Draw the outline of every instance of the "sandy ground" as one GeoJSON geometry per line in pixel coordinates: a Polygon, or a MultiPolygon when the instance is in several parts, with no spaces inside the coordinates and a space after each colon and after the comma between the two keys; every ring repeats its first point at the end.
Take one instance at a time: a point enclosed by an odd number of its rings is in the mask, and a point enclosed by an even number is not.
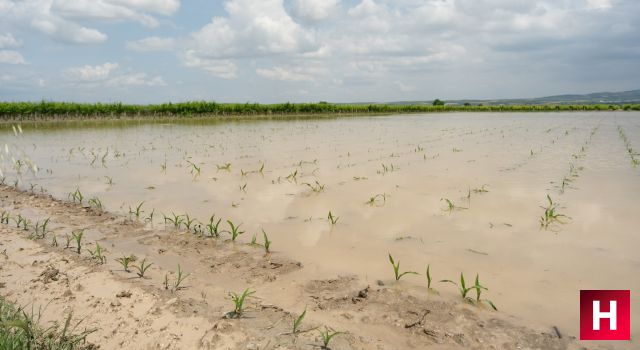
{"type": "Polygon", "coordinates": [[[301,264],[275,252],[266,255],[262,248],[221,239],[205,238],[188,233],[151,227],[124,217],[57,200],[48,195],[23,192],[2,184],[0,188],[0,207],[14,217],[20,214],[34,223],[47,217],[51,219],[45,239],[33,239],[32,232],[17,228],[13,220],[0,226],[0,295],[34,310],[43,309],[43,325],[63,320],[63,315],[73,311],[74,319],[83,319],[81,327],[96,328],[88,340],[103,349],[304,349],[321,348],[320,328],[329,327],[343,333],[334,337],[329,347],[336,349],[571,349],[585,348],[574,338],[553,329],[544,329],[524,324],[504,312],[498,312],[457,300],[448,300],[435,293],[417,292],[401,283],[363,281],[353,276],[341,276],[320,280],[312,279],[301,264]],[[125,272],[115,259],[130,254],[153,263],[144,278],[125,272]],[[247,301],[246,311],[241,319],[223,317],[234,308],[228,292],[240,292],[246,288],[256,291],[247,301]],[[164,288],[165,275],[170,285],[174,282],[178,263],[189,274],[181,289],[173,292],[164,288]],[[75,241],[66,248],[65,235],[77,229],[86,229],[80,256],[75,251],[75,241]],[[88,251],[95,249],[96,242],[107,249],[105,265],[92,260],[88,251]],[[293,321],[306,307],[308,311],[297,334],[291,334],[293,321]],[[51,246],[54,235],[59,246],[51,246]]]}

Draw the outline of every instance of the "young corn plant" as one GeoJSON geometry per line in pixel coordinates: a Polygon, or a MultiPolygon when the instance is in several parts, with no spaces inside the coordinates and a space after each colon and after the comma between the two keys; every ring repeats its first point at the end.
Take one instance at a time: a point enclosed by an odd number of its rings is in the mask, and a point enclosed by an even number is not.
{"type": "Polygon", "coordinates": [[[34,227],[34,238],[37,239],[43,239],[46,237],[47,229],[48,224],[50,220],[50,218],[46,218],[41,224],[40,221],[37,221],[34,227]]]}
{"type": "Polygon", "coordinates": [[[187,214],[185,214],[183,223],[185,227],[188,231],[191,231],[192,227],[196,221],[196,218],[192,218],[187,214]]]}
{"type": "Polygon", "coordinates": [[[339,218],[338,216],[334,216],[330,210],[327,217],[327,218],[330,222],[332,226],[336,225],[337,221],[338,223],[339,218]]]}
{"type": "Polygon", "coordinates": [[[344,332],[337,332],[327,327],[326,326],[324,331],[320,330],[319,329],[320,334],[323,344],[321,348],[326,350],[329,349],[329,345],[332,339],[336,336],[343,333],[344,332]]]}
{"type": "Polygon", "coordinates": [[[391,264],[393,268],[395,280],[397,281],[401,279],[404,276],[408,274],[418,274],[417,272],[409,271],[407,271],[400,273],[400,262],[398,259],[397,264],[391,254],[388,254],[388,257],[391,264]]]}
{"type": "Polygon", "coordinates": [[[247,297],[253,295],[256,291],[250,291],[248,287],[240,294],[233,292],[229,294],[234,304],[234,310],[228,313],[227,316],[229,318],[241,318],[244,312],[244,303],[247,297]]]}
{"type": "Polygon", "coordinates": [[[540,218],[540,227],[546,230],[554,223],[565,224],[564,218],[569,218],[565,215],[557,212],[558,204],[553,202],[550,196],[547,194],[548,205],[545,207],[540,207],[544,209],[544,214],[540,218]]]}
{"type": "Polygon", "coordinates": [[[215,215],[211,215],[209,222],[206,226],[206,230],[207,229],[210,236],[216,238],[220,237],[219,225],[220,225],[222,219],[221,218],[216,221],[215,220],[215,215]]]}
{"type": "Polygon", "coordinates": [[[129,214],[135,216],[136,220],[139,220],[143,212],[142,207],[145,202],[146,201],[142,201],[133,209],[130,205],[129,210],[129,214]]]}
{"type": "Polygon", "coordinates": [[[77,254],[81,254],[81,243],[84,233],[85,229],[80,229],[72,231],[72,239],[75,241],[76,245],[76,252],[77,254]]]}
{"type": "Polygon", "coordinates": [[[98,197],[92,197],[94,198],[89,199],[88,203],[90,207],[93,207],[100,211],[104,210],[103,209],[103,205],[101,201],[98,197]]]}
{"type": "Polygon", "coordinates": [[[305,317],[307,312],[307,308],[305,307],[304,311],[293,321],[292,334],[295,334],[299,332],[300,330],[300,326],[302,322],[305,317]]]}
{"type": "Polygon", "coordinates": [[[106,257],[104,254],[105,250],[97,241],[96,244],[94,251],[87,249],[87,250],[91,256],[91,259],[96,261],[99,264],[105,264],[106,262],[106,257]]]}
{"type": "Polygon", "coordinates": [[[239,229],[242,224],[240,224],[236,226],[231,220],[227,220],[227,222],[230,228],[230,231],[227,232],[230,233],[233,241],[235,242],[236,238],[240,235],[246,232],[239,229]]]}
{"type": "Polygon", "coordinates": [[[2,211],[1,215],[0,216],[0,223],[5,224],[9,224],[9,222],[11,218],[10,212],[6,211],[2,211]]]}
{"type": "Polygon", "coordinates": [[[150,267],[154,264],[152,263],[147,263],[146,258],[144,258],[140,263],[139,265],[133,265],[133,267],[137,270],[136,274],[141,278],[145,278],[145,274],[149,267],[150,267]]]}
{"type": "Polygon", "coordinates": [[[183,216],[181,215],[176,215],[176,214],[172,212],[172,217],[167,216],[163,214],[165,224],[168,222],[172,223],[175,229],[179,229],[181,226],[184,220],[183,216]]]}
{"type": "Polygon", "coordinates": [[[79,188],[76,188],[75,192],[69,193],[69,197],[74,203],[78,202],[76,203],[82,204],[84,197],[79,188]]]}
{"type": "Polygon", "coordinates": [[[460,210],[467,209],[469,208],[462,207],[455,205],[452,201],[447,198],[441,198],[441,201],[445,201],[447,206],[447,207],[442,210],[445,211],[449,213],[451,213],[455,210],[460,210]]]}
{"type": "Polygon", "coordinates": [[[176,279],[172,287],[172,293],[174,293],[179,290],[184,288],[182,284],[186,278],[190,276],[190,274],[185,274],[182,270],[180,265],[178,264],[177,274],[176,275],[176,279]]]}
{"type": "Polygon", "coordinates": [[[374,196],[370,197],[368,201],[365,204],[372,206],[384,206],[384,205],[386,202],[387,194],[383,194],[377,194],[374,196]]]}
{"type": "Polygon", "coordinates": [[[317,180],[316,180],[314,184],[307,183],[303,183],[303,185],[305,185],[310,188],[311,191],[315,193],[319,193],[324,191],[325,185],[320,184],[317,180]]]}
{"type": "Polygon", "coordinates": [[[496,311],[498,310],[494,303],[491,301],[487,299],[481,299],[481,294],[482,290],[484,290],[488,291],[488,289],[481,285],[479,281],[479,274],[477,274],[475,280],[475,282],[472,288],[474,288],[476,292],[476,304],[480,306],[481,302],[485,302],[489,305],[496,311]]]}
{"type": "Polygon", "coordinates": [[[430,271],[430,265],[427,265],[426,273],[427,285],[429,291],[433,291],[434,290],[431,286],[432,282],[432,279],[430,271]]]}
{"type": "Polygon", "coordinates": [[[265,251],[268,255],[271,251],[270,250],[270,248],[272,241],[270,241],[264,229],[262,229],[263,236],[264,240],[264,245],[265,251]]]}
{"type": "Polygon", "coordinates": [[[114,260],[117,262],[121,264],[125,272],[129,273],[131,272],[129,266],[130,264],[136,260],[136,257],[132,255],[128,255],[130,256],[124,256],[114,260]]]}
{"type": "Polygon", "coordinates": [[[216,165],[217,169],[217,170],[221,170],[230,171],[231,169],[231,163],[224,163],[226,164],[222,164],[216,165]]]}

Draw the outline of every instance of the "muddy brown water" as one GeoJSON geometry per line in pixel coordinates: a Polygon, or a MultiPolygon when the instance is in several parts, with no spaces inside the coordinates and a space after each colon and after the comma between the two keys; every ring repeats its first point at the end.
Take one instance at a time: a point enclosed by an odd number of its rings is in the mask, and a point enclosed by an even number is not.
{"type": "MultiPolygon", "coordinates": [[[[206,224],[211,216],[235,222],[246,232],[239,239],[249,243],[254,233],[262,243],[261,228],[268,233],[273,248],[303,263],[310,278],[340,274],[355,274],[372,282],[393,280],[388,253],[401,261],[401,270],[418,271],[421,275],[406,275],[401,282],[404,288],[426,288],[425,270],[428,263],[434,280],[458,280],[462,271],[470,284],[477,274],[489,290],[483,294],[503,312],[536,325],[555,327],[570,335],[579,335],[579,290],[584,289],[630,289],[632,293],[632,338],[639,339],[640,245],[638,206],[640,189],[640,167],[633,166],[627,146],[620,135],[621,129],[632,148],[640,149],[640,112],[596,112],[592,113],[461,113],[360,117],[316,120],[136,123],[115,123],[75,125],[22,124],[21,131],[7,126],[0,130],[2,151],[1,168],[7,184],[17,181],[21,189],[45,190],[61,199],[78,188],[86,199],[98,197],[107,210],[126,213],[143,201],[141,218],[155,211],[153,226],[163,227],[163,214],[187,214],[206,224]],[[553,223],[545,230],[539,223],[550,195],[565,223],[553,223]],[[334,226],[326,219],[330,210],[339,219],[334,226]],[[450,211],[446,198],[456,206],[450,211]]],[[[456,299],[456,286],[434,282],[434,287],[443,295],[456,299]]]]}

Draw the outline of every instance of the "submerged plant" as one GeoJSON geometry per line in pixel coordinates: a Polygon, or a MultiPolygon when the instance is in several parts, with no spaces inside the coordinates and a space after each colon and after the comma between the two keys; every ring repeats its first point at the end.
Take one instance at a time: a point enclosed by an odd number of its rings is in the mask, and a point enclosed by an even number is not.
{"type": "Polygon", "coordinates": [[[74,203],[78,202],[76,203],[82,204],[84,197],[79,188],[76,188],[75,192],[69,193],[69,197],[74,203]]]}
{"type": "Polygon", "coordinates": [[[215,215],[211,215],[209,222],[206,226],[207,229],[211,237],[216,237],[216,238],[220,236],[219,225],[222,219],[218,219],[214,224],[215,219],[215,215]]]}
{"type": "Polygon", "coordinates": [[[129,214],[133,214],[135,216],[136,220],[139,220],[140,217],[143,212],[142,207],[145,202],[146,201],[142,201],[134,208],[136,209],[132,209],[132,207],[129,207],[129,214]]]}
{"type": "Polygon", "coordinates": [[[558,204],[553,202],[550,196],[547,194],[548,205],[545,207],[540,207],[544,209],[544,214],[540,218],[540,228],[548,229],[551,224],[555,223],[564,224],[563,218],[569,218],[565,215],[557,212],[558,204]]]}
{"type": "Polygon", "coordinates": [[[397,281],[401,279],[404,276],[408,274],[418,274],[417,272],[409,271],[407,271],[400,273],[399,268],[400,270],[400,262],[398,259],[397,264],[391,254],[388,254],[388,257],[391,264],[393,268],[395,280],[397,281]]]}
{"type": "Polygon", "coordinates": [[[231,298],[234,304],[234,310],[227,314],[229,318],[230,317],[234,318],[238,318],[242,317],[244,310],[244,303],[247,297],[253,295],[256,291],[250,291],[248,287],[240,294],[234,292],[230,292],[231,298]]]}
{"type": "Polygon", "coordinates": [[[176,279],[172,288],[172,292],[175,292],[183,288],[185,288],[181,286],[185,279],[191,275],[189,273],[185,274],[182,270],[180,265],[178,264],[176,279]]]}
{"type": "Polygon", "coordinates": [[[325,185],[320,184],[317,180],[316,180],[314,184],[307,183],[303,183],[303,185],[305,185],[310,188],[312,192],[319,193],[324,191],[325,185]]]}
{"type": "Polygon", "coordinates": [[[90,199],[89,198],[88,204],[91,206],[95,207],[97,210],[102,211],[103,209],[103,205],[101,201],[98,197],[94,197],[90,199]]]}
{"type": "Polygon", "coordinates": [[[332,225],[334,225],[338,222],[339,218],[339,217],[333,215],[331,211],[329,211],[327,218],[330,221],[332,225]]]}
{"type": "Polygon", "coordinates": [[[456,210],[468,209],[469,208],[462,207],[455,205],[452,201],[447,198],[441,198],[441,201],[445,201],[447,206],[443,211],[446,211],[450,213],[456,210]]]}
{"type": "Polygon", "coordinates": [[[230,231],[227,231],[231,234],[232,238],[232,241],[235,241],[238,236],[244,233],[244,231],[240,231],[240,227],[242,224],[235,226],[233,222],[229,220],[227,220],[227,222],[230,227],[230,231]]]}
{"type": "Polygon", "coordinates": [[[262,229],[263,236],[264,240],[264,245],[265,251],[266,253],[270,253],[270,247],[272,242],[269,239],[264,229],[262,229]]]}

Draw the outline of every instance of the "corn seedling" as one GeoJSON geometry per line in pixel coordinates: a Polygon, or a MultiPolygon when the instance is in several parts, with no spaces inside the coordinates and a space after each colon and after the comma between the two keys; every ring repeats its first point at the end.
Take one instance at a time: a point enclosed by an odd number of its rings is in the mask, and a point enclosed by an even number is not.
{"type": "Polygon", "coordinates": [[[193,177],[199,176],[201,172],[201,167],[198,166],[194,163],[188,160],[187,161],[188,165],[190,169],[191,174],[195,176],[193,177]]]}
{"type": "Polygon", "coordinates": [[[218,219],[214,224],[215,216],[216,215],[212,215],[210,218],[209,222],[206,226],[207,229],[211,237],[216,237],[217,239],[220,235],[219,229],[219,225],[222,219],[218,219]]]}
{"type": "Polygon", "coordinates": [[[324,191],[325,185],[322,185],[316,180],[314,184],[306,183],[304,183],[302,184],[308,186],[311,190],[312,192],[319,193],[324,191]]]}
{"type": "Polygon", "coordinates": [[[65,249],[69,249],[70,247],[71,240],[71,236],[70,235],[65,233],[65,249]]]}
{"type": "Polygon", "coordinates": [[[272,242],[269,239],[263,228],[262,230],[264,241],[264,245],[265,251],[266,253],[270,253],[270,247],[272,242]]]}
{"type": "Polygon", "coordinates": [[[562,219],[568,217],[565,215],[557,213],[558,204],[553,202],[549,195],[547,195],[548,205],[547,207],[540,207],[545,210],[543,216],[540,217],[540,224],[541,228],[548,229],[550,225],[556,222],[562,224],[566,223],[562,219]]]}
{"type": "Polygon", "coordinates": [[[79,188],[75,188],[77,189],[73,192],[69,194],[69,198],[75,203],[78,202],[76,203],[82,204],[84,197],[79,188]]]}
{"type": "Polygon", "coordinates": [[[250,241],[249,245],[254,246],[259,246],[259,244],[257,242],[257,237],[255,233],[254,233],[252,237],[251,242],[250,241]]]}
{"type": "Polygon", "coordinates": [[[96,246],[94,250],[87,250],[91,256],[92,259],[96,260],[99,264],[103,264],[106,263],[106,258],[104,255],[105,249],[97,242],[96,241],[96,246]]]}
{"type": "Polygon", "coordinates": [[[53,235],[52,237],[52,241],[51,246],[54,247],[58,247],[58,244],[56,235],[53,235]]]}
{"type": "Polygon", "coordinates": [[[245,184],[239,186],[239,187],[242,192],[246,192],[247,183],[243,183],[245,184]]]}
{"type": "Polygon", "coordinates": [[[190,231],[196,220],[195,218],[191,218],[188,214],[185,214],[184,217],[183,223],[186,229],[190,231]]]}
{"type": "Polygon", "coordinates": [[[40,221],[37,221],[34,227],[34,238],[39,239],[44,239],[46,235],[47,231],[47,226],[50,220],[50,218],[46,218],[41,224],[40,221]]]}
{"type": "Polygon", "coordinates": [[[479,305],[483,301],[490,305],[497,312],[497,308],[493,302],[489,300],[485,299],[481,299],[481,293],[483,289],[488,291],[488,289],[481,285],[479,281],[479,274],[477,274],[473,288],[475,289],[476,293],[476,304],[479,305]]]}
{"type": "Polygon", "coordinates": [[[9,224],[9,222],[11,218],[10,213],[7,211],[3,211],[1,214],[0,219],[0,223],[5,224],[9,224]]]}
{"type": "Polygon", "coordinates": [[[125,272],[130,273],[129,265],[136,260],[135,256],[131,255],[127,256],[124,256],[114,260],[117,262],[121,264],[125,272]]]}
{"type": "Polygon", "coordinates": [[[343,333],[344,332],[337,332],[327,327],[326,326],[324,331],[320,330],[319,329],[320,334],[323,344],[322,349],[329,349],[329,344],[332,339],[336,336],[343,333]]]}
{"type": "Polygon", "coordinates": [[[216,165],[217,169],[217,170],[221,170],[230,171],[231,167],[231,163],[227,163],[220,165],[216,165]]]}
{"type": "Polygon", "coordinates": [[[462,207],[455,205],[452,201],[447,198],[441,198],[441,201],[445,201],[447,206],[447,207],[442,210],[450,213],[454,211],[455,210],[460,210],[467,209],[469,208],[462,207]]]}
{"type": "Polygon", "coordinates": [[[390,253],[389,255],[388,253],[388,257],[391,264],[393,268],[395,280],[397,281],[401,279],[404,276],[408,274],[418,274],[418,273],[411,271],[407,271],[400,273],[399,268],[400,270],[400,262],[398,259],[397,264],[390,253]]]}
{"type": "Polygon", "coordinates": [[[84,233],[85,230],[83,229],[80,229],[72,231],[72,239],[75,241],[76,245],[76,252],[77,254],[81,254],[81,243],[84,233]]]}
{"type": "Polygon", "coordinates": [[[298,170],[295,170],[295,171],[289,174],[286,178],[288,181],[297,181],[298,170]]]}
{"type": "Polygon", "coordinates": [[[138,221],[140,217],[143,212],[142,207],[145,202],[143,201],[142,201],[134,208],[136,209],[132,209],[132,207],[129,207],[129,212],[130,216],[132,213],[135,217],[138,221]]]}
{"type": "Polygon", "coordinates": [[[374,196],[370,197],[368,201],[365,204],[372,206],[383,206],[386,202],[387,195],[383,193],[384,194],[377,194],[374,196]]]}
{"type": "Polygon", "coordinates": [[[106,184],[110,186],[114,185],[114,183],[112,177],[106,176],[104,176],[105,180],[106,180],[106,184]]]}
{"type": "Polygon", "coordinates": [[[181,286],[182,282],[191,274],[184,274],[179,264],[178,265],[176,280],[173,285],[172,288],[172,292],[175,292],[183,288],[185,288],[181,286]]]}
{"type": "Polygon", "coordinates": [[[244,303],[247,297],[253,295],[256,291],[251,291],[247,288],[240,294],[233,292],[229,294],[234,304],[234,310],[228,313],[227,316],[230,318],[238,318],[242,317],[244,310],[244,303]]]}
{"type": "Polygon", "coordinates": [[[238,236],[244,233],[244,231],[240,231],[240,227],[242,224],[235,226],[233,222],[229,220],[227,220],[227,222],[230,228],[230,231],[227,232],[230,233],[232,237],[232,241],[235,241],[238,236]]]}
{"type": "Polygon", "coordinates": [[[330,221],[332,225],[334,225],[338,222],[339,218],[339,217],[333,215],[331,211],[329,211],[327,218],[330,221]]]}
{"type": "Polygon", "coordinates": [[[184,219],[183,219],[182,215],[177,215],[174,213],[172,213],[172,217],[169,217],[163,214],[164,215],[164,219],[165,225],[167,222],[171,222],[173,225],[175,229],[179,229],[181,226],[184,219]]]}
{"type": "Polygon", "coordinates": [[[144,278],[144,276],[148,268],[154,264],[152,263],[147,263],[146,258],[142,260],[139,265],[133,265],[133,267],[137,270],[136,274],[141,278],[144,278]]]}
{"type": "Polygon", "coordinates": [[[428,265],[426,271],[427,284],[428,290],[432,290],[431,286],[432,282],[432,278],[430,272],[430,265],[428,265]]]}
{"type": "Polygon", "coordinates": [[[101,201],[98,197],[94,197],[90,199],[89,199],[88,203],[89,205],[94,207],[98,210],[101,211],[103,210],[103,206],[101,201]]]}
{"type": "Polygon", "coordinates": [[[302,322],[306,315],[307,310],[306,306],[304,310],[293,322],[292,333],[293,334],[295,334],[299,332],[300,326],[302,322]]]}

